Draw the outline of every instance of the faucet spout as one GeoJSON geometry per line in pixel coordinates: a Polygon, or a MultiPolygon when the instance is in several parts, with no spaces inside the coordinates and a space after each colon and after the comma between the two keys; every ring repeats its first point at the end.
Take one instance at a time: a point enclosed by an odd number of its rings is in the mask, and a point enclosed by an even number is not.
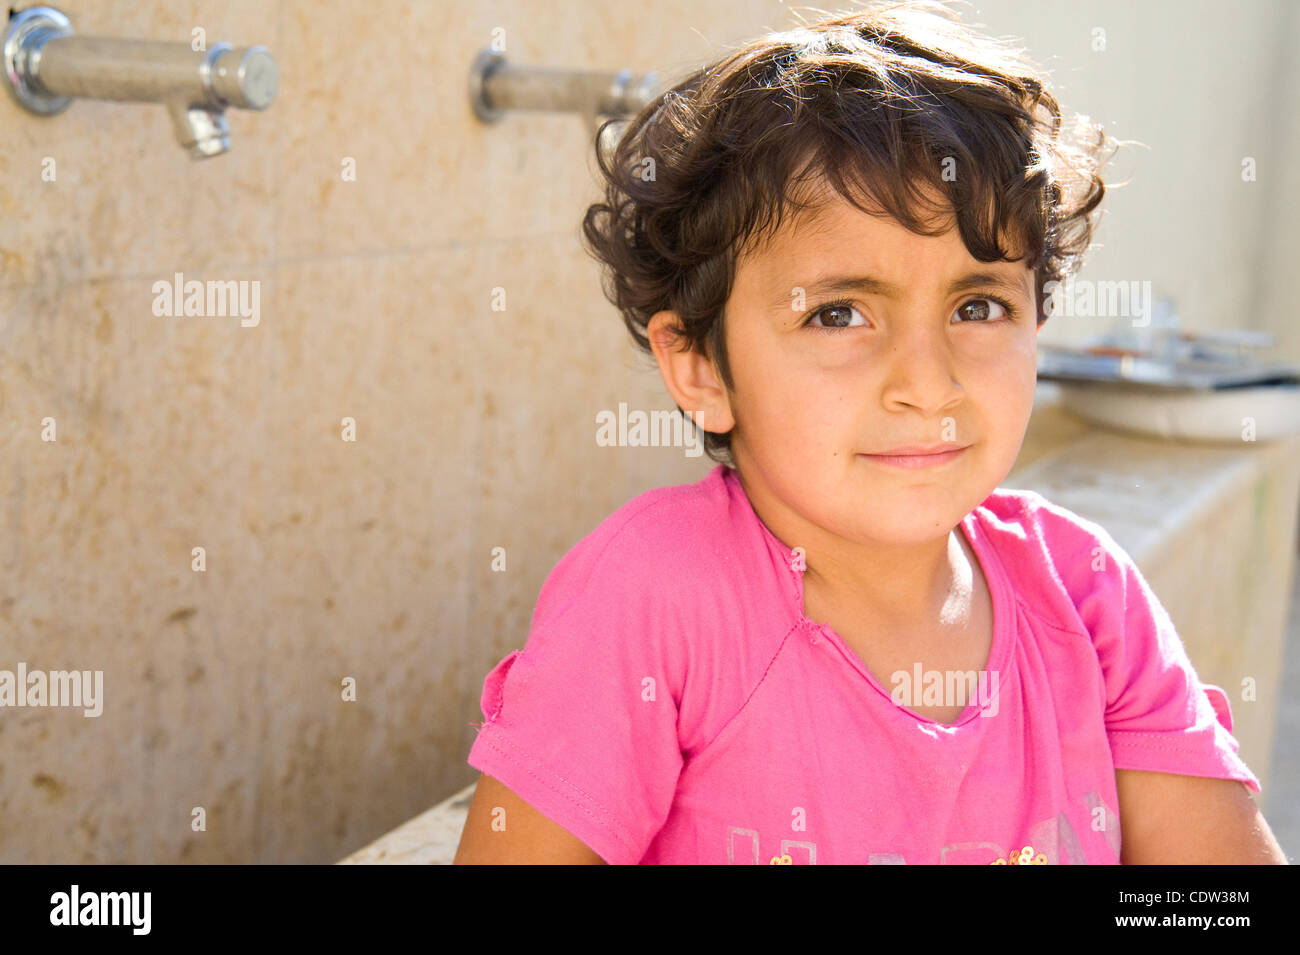
{"type": "Polygon", "coordinates": [[[209,158],[230,151],[229,127],[224,114],[224,110],[206,105],[189,103],[186,97],[172,97],[165,104],[172,121],[178,142],[195,159],[209,158]]]}
{"type": "Polygon", "coordinates": [[[178,141],[196,159],[219,155],[230,149],[229,130],[224,113],[229,106],[263,111],[270,105],[278,89],[278,67],[265,47],[234,48],[228,43],[216,43],[206,50],[193,50],[188,44],[75,36],[65,15],[49,7],[35,7],[12,14],[5,36],[3,53],[8,90],[20,105],[37,115],[52,115],[65,109],[73,98],[163,103],[171,117],[178,141]]]}

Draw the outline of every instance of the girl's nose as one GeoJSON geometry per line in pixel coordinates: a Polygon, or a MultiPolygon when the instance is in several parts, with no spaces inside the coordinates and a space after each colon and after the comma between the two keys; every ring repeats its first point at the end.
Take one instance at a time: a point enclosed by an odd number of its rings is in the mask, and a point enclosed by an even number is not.
{"type": "Polygon", "coordinates": [[[891,344],[882,398],[888,405],[913,407],[930,415],[951,405],[961,397],[963,390],[957,378],[956,363],[947,339],[942,333],[934,329],[912,328],[901,331],[891,344]]]}

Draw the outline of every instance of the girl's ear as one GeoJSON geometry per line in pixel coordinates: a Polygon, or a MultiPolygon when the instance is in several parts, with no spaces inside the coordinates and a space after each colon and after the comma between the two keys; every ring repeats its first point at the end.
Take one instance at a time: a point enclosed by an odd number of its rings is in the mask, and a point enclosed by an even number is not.
{"type": "Polygon", "coordinates": [[[721,383],[716,367],[710,358],[692,349],[682,336],[676,314],[671,311],[663,311],[655,314],[647,324],[647,336],[666,387],[680,409],[688,413],[697,425],[705,431],[723,433],[730,431],[735,423],[726,389],[721,383]]]}

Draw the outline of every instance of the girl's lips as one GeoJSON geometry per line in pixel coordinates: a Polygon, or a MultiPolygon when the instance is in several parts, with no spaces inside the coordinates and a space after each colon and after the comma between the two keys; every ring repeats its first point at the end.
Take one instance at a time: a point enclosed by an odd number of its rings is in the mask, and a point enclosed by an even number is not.
{"type": "Polygon", "coordinates": [[[859,457],[887,466],[911,469],[935,467],[955,460],[969,448],[965,447],[939,453],[920,455],[916,454],[896,455],[860,454],[859,457]]]}

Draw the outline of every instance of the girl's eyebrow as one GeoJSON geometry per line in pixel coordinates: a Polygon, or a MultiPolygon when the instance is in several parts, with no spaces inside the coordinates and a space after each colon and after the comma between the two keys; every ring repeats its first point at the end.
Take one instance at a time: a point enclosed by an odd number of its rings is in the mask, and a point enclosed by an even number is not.
{"type": "MultiPolygon", "coordinates": [[[[854,291],[897,299],[903,297],[901,286],[870,276],[851,276],[830,276],[819,279],[804,287],[805,294],[814,296],[849,291],[854,291]]],[[[1026,286],[1023,281],[1016,281],[1000,273],[988,272],[973,272],[953,280],[946,289],[946,295],[974,288],[990,287],[1006,291],[1015,295],[1028,295],[1026,286]]],[[[788,304],[789,295],[782,299],[784,304],[788,304]]]]}

